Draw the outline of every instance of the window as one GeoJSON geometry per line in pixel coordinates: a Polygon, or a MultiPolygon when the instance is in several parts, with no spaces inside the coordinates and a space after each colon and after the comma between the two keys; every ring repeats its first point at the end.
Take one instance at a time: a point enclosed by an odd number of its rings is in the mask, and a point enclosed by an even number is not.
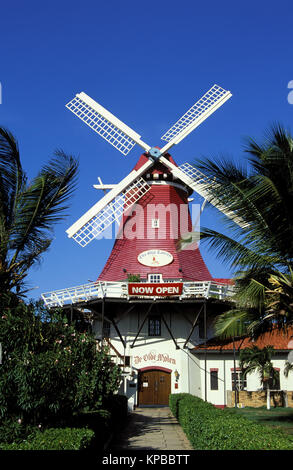
{"type": "Polygon", "coordinates": [[[218,390],[218,369],[211,369],[210,372],[210,389],[213,390],[218,390]]]}
{"type": "Polygon", "coordinates": [[[203,315],[200,315],[198,320],[199,332],[199,338],[201,339],[205,339],[205,335],[204,320],[203,315]]]}
{"type": "Polygon", "coordinates": [[[162,274],[149,274],[148,277],[148,282],[153,283],[159,283],[163,282],[162,278],[162,274]]]}
{"type": "Polygon", "coordinates": [[[275,369],[275,371],[274,376],[272,373],[268,383],[264,381],[263,388],[266,389],[267,389],[268,386],[270,390],[280,390],[280,374],[278,369],[275,369]]]}
{"type": "Polygon", "coordinates": [[[104,319],[102,333],[103,338],[110,338],[111,328],[111,323],[108,321],[104,319]]]}
{"type": "Polygon", "coordinates": [[[159,219],[154,218],[153,220],[152,218],[152,228],[159,228],[160,224],[159,223],[159,219]]]}
{"type": "Polygon", "coordinates": [[[148,320],[148,335],[151,336],[161,336],[161,318],[158,316],[150,316],[148,320]]]}
{"type": "Polygon", "coordinates": [[[131,366],[130,365],[130,356],[125,356],[124,359],[124,365],[127,367],[131,366]]]}
{"type": "Polygon", "coordinates": [[[232,390],[235,391],[235,387],[237,391],[243,390],[247,390],[247,381],[245,376],[244,378],[242,371],[237,369],[235,373],[233,368],[232,371],[231,376],[232,384],[232,390]]]}

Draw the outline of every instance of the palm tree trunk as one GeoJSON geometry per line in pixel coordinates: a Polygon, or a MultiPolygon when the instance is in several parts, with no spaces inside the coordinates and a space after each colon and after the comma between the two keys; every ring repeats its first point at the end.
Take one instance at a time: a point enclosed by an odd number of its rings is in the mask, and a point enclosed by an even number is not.
{"type": "Polygon", "coordinates": [[[270,408],[270,389],[268,385],[267,390],[267,410],[271,409],[270,408]]]}

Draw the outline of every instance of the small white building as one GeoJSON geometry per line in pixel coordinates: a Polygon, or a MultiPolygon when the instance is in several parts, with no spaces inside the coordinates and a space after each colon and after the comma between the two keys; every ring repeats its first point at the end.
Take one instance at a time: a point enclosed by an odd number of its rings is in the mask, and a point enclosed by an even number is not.
{"type": "Polygon", "coordinates": [[[272,361],[273,366],[278,376],[277,382],[270,384],[272,398],[271,400],[272,404],[293,406],[293,371],[286,378],[284,374],[285,364],[288,359],[288,355],[293,348],[293,328],[286,333],[276,330],[270,333],[266,333],[254,341],[247,338],[241,338],[234,341],[228,340],[210,339],[204,344],[196,346],[193,350],[194,356],[198,362],[199,367],[201,371],[201,382],[206,385],[202,388],[206,392],[200,396],[219,407],[233,406],[236,402],[240,406],[261,406],[265,404],[265,393],[259,374],[255,372],[249,374],[244,378],[239,365],[239,354],[242,349],[256,346],[261,349],[268,345],[273,346],[274,350],[272,361]]]}

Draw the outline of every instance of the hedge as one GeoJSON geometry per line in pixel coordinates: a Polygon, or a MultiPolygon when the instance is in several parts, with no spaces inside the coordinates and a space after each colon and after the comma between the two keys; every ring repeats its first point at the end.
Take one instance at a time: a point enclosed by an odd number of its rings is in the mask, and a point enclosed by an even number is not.
{"type": "Polygon", "coordinates": [[[293,450],[293,437],[285,435],[281,430],[273,429],[267,426],[252,422],[243,417],[234,414],[228,409],[219,409],[197,397],[187,394],[172,394],[169,399],[170,409],[179,422],[195,450],[293,450]]]}
{"type": "Polygon", "coordinates": [[[68,450],[85,448],[89,444],[94,447],[98,451],[104,450],[105,444],[110,440],[113,435],[126,421],[128,411],[127,400],[126,396],[117,394],[106,398],[104,404],[107,409],[90,410],[74,414],[69,418],[57,420],[50,425],[48,429],[44,428],[42,433],[36,426],[20,424],[16,418],[3,421],[0,425],[0,449],[39,450],[68,450]],[[87,442],[87,436],[91,437],[91,442],[87,442]]]}
{"type": "Polygon", "coordinates": [[[22,442],[9,444],[0,443],[0,450],[83,450],[90,449],[94,440],[94,430],[83,428],[48,428],[44,432],[38,431],[32,438],[28,438],[22,442]]]}

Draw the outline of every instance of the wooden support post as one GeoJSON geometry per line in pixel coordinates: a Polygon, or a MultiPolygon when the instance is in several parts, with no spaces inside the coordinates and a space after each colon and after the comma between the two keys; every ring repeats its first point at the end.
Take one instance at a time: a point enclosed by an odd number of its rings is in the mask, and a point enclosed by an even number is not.
{"type": "Polygon", "coordinates": [[[116,323],[115,323],[114,319],[112,319],[108,318],[105,314],[105,304],[104,299],[103,297],[102,308],[102,312],[97,311],[96,309],[91,306],[91,310],[95,312],[97,314],[102,318],[102,341],[103,339],[103,329],[104,319],[105,319],[111,323],[112,323],[122,343],[125,349],[126,346],[121,334],[116,323]]]}
{"type": "Polygon", "coordinates": [[[207,401],[207,351],[206,347],[207,339],[207,327],[206,308],[206,302],[205,300],[203,305],[204,309],[204,334],[205,340],[204,338],[205,344],[204,366],[205,376],[205,401],[207,401]]]}
{"type": "Polygon", "coordinates": [[[125,350],[126,346],[126,345],[124,340],[121,334],[121,333],[118,328],[116,323],[115,323],[114,319],[112,319],[112,323],[121,341],[125,350]]]}
{"type": "Polygon", "coordinates": [[[184,344],[183,348],[186,348],[186,346],[191,336],[192,335],[198,320],[199,316],[203,309],[203,304],[200,309],[195,318],[194,322],[193,322],[191,330],[184,344]]]}
{"type": "Polygon", "coordinates": [[[104,335],[104,320],[105,304],[105,296],[103,296],[102,301],[102,323],[101,327],[102,331],[101,330],[102,343],[103,345],[104,335]]]}
{"type": "Polygon", "coordinates": [[[160,316],[161,315],[163,322],[165,325],[175,345],[176,349],[180,349],[180,348],[177,343],[167,323],[165,319],[163,314],[161,312],[160,316]]]}
{"type": "Polygon", "coordinates": [[[153,305],[153,303],[150,304],[152,305],[150,305],[144,318],[142,323],[132,344],[130,347],[131,348],[133,348],[138,337],[144,325],[146,320],[148,317],[153,305]]]}

